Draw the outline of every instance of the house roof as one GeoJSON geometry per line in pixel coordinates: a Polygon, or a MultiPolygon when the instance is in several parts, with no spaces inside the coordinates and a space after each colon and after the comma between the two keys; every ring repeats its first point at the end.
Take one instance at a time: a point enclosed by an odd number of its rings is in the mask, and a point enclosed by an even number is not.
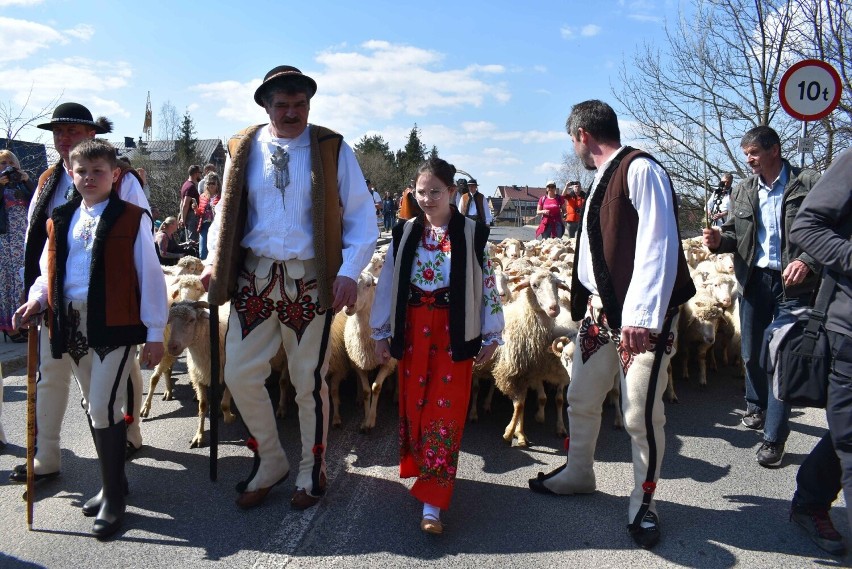
{"type": "Polygon", "coordinates": [[[507,200],[537,202],[539,198],[546,194],[547,192],[546,188],[513,185],[509,186],[498,186],[497,190],[500,197],[507,200]]]}
{"type": "Polygon", "coordinates": [[[48,159],[45,144],[0,138],[0,149],[7,149],[13,153],[18,159],[21,164],[21,168],[37,178],[43,171],[47,169],[48,159]]]}
{"type": "MultiPolygon", "coordinates": [[[[146,151],[144,155],[146,159],[154,161],[169,161],[174,157],[176,140],[154,140],[142,143],[146,151]]],[[[196,149],[199,155],[201,163],[215,162],[224,162],[224,146],[220,139],[202,139],[196,141],[196,149]]],[[[116,141],[111,142],[118,151],[119,155],[125,156],[132,161],[143,154],[140,141],[125,140],[120,142],[116,141]],[[132,141],[132,147],[126,144],[132,141]]]]}

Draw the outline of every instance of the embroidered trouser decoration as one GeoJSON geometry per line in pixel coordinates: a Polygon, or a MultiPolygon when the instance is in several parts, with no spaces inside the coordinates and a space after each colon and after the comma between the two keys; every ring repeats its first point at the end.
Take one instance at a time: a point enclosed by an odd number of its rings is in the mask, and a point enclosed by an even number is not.
{"type": "Polygon", "coordinates": [[[251,491],[271,486],[280,480],[289,470],[290,466],[280,441],[272,403],[264,382],[271,372],[270,361],[282,346],[286,354],[291,380],[296,392],[302,448],[296,485],[314,495],[323,494],[321,481],[325,476],[325,454],[329,409],[328,389],[325,379],[328,363],[328,341],[333,313],[318,306],[314,261],[282,262],[254,258],[251,265],[240,274],[226,332],[224,377],[248,430],[256,441],[259,464],[241,489],[251,491]]]}
{"type": "Polygon", "coordinates": [[[663,331],[652,337],[652,351],[638,354],[626,354],[618,349],[620,330],[609,329],[604,315],[590,305],[576,341],[582,353],[573,360],[572,380],[567,392],[570,444],[565,468],[558,474],[547,480],[546,486],[553,491],[561,494],[593,492],[595,488],[594,452],[600,428],[602,405],[614,382],[619,380],[621,391],[621,402],[626,430],[631,438],[634,475],[634,487],[631,494],[627,523],[633,523],[640,511],[655,510],[652,498],[657,482],[664,449],[664,429],[665,418],[662,396],[666,386],[665,376],[667,364],[674,353],[676,311],[665,316],[663,331]]]}
{"type": "MultiPolygon", "coordinates": [[[[119,423],[125,424],[124,411],[131,366],[130,361],[135,351],[135,346],[90,347],[82,331],[86,329],[86,309],[84,303],[74,303],[69,307],[68,322],[73,321],[75,326],[71,326],[70,334],[75,340],[74,352],[71,367],[77,379],[82,395],[83,407],[87,412],[95,429],[104,429],[119,423]]],[[[69,343],[69,353],[73,349],[69,343]]]]}

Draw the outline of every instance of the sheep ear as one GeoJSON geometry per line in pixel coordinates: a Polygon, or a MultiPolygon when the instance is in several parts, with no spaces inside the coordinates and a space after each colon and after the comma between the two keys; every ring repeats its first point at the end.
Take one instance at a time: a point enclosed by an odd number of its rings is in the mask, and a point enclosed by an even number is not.
{"type": "Polygon", "coordinates": [[[509,282],[514,284],[527,278],[523,275],[519,275],[515,274],[513,271],[505,273],[511,275],[509,279],[509,282]]]}
{"type": "Polygon", "coordinates": [[[566,285],[561,279],[557,279],[557,287],[560,289],[570,293],[572,291],[571,290],[570,286],[566,285]]]}
{"type": "Polygon", "coordinates": [[[192,307],[197,309],[199,308],[204,309],[208,309],[209,307],[209,303],[205,301],[195,301],[192,303],[192,307]]]}
{"type": "MultiPolygon", "coordinates": [[[[513,292],[517,292],[521,290],[530,286],[530,282],[528,280],[524,280],[524,281],[520,283],[513,289],[512,290],[513,292]]],[[[514,283],[516,281],[509,281],[514,283]]]]}
{"type": "Polygon", "coordinates": [[[176,290],[172,292],[171,297],[174,301],[175,300],[178,298],[179,294],[179,290],[176,290]]]}

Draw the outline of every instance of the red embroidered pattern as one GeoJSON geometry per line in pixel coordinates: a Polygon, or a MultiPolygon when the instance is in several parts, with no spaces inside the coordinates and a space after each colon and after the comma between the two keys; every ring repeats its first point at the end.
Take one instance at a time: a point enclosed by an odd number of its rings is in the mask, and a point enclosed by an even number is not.
{"type": "Polygon", "coordinates": [[[582,322],[578,333],[578,337],[580,345],[582,362],[585,363],[603,346],[610,342],[610,337],[607,329],[595,323],[591,317],[587,316],[582,322]]]}
{"type": "Polygon", "coordinates": [[[300,279],[295,280],[297,291],[295,299],[291,299],[285,292],[283,278],[280,285],[281,300],[276,303],[275,308],[278,314],[279,321],[294,331],[299,342],[305,330],[317,315],[323,314],[327,311],[313,301],[310,291],[317,289],[317,280],[313,280],[305,282],[300,279]]]}
{"type": "MultiPolygon", "coordinates": [[[[620,361],[624,374],[626,375],[634,360],[634,355],[621,348],[619,343],[618,352],[620,361]]],[[[656,352],[657,343],[659,342],[659,334],[655,333],[649,333],[650,352],[656,352]]],[[[674,332],[670,332],[667,339],[665,347],[665,352],[668,356],[673,352],[674,332]]]]}
{"type": "Polygon", "coordinates": [[[237,313],[241,324],[242,338],[246,338],[249,333],[271,316],[274,305],[273,299],[268,298],[278,279],[277,273],[275,273],[267,286],[258,294],[256,283],[256,274],[243,271],[240,276],[248,283],[240,288],[233,301],[233,306],[237,313]]]}

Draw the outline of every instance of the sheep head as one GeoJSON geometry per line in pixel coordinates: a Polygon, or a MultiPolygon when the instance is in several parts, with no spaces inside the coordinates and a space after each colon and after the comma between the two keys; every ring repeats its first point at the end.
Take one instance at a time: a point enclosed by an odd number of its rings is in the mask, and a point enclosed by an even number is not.
{"type": "Polygon", "coordinates": [[[522,291],[526,292],[528,300],[533,309],[540,310],[552,318],[558,316],[560,309],[558,293],[559,288],[567,288],[556,275],[548,270],[541,269],[533,271],[528,277],[515,276],[509,281],[518,283],[513,292],[518,294],[522,291]]]}
{"type": "Polygon", "coordinates": [[[203,301],[182,301],[174,304],[169,310],[168,322],[171,328],[167,348],[169,354],[176,357],[190,345],[199,334],[203,334],[205,330],[209,330],[209,322],[208,303],[203,301]]]}

